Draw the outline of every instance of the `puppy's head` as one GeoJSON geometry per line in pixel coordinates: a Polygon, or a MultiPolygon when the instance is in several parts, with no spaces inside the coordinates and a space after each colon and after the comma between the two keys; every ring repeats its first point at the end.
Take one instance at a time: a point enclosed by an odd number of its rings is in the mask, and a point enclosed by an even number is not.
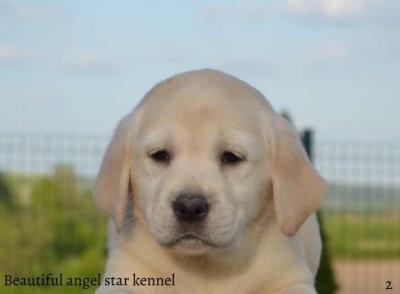
{"type": "Polygon", "coordinates": [[[258,219],[269,210],[273,213],[282,232],[287,235],[294,235],[302,224],[319,205],[325,192],[325,183],[311,165],[293,127],[276,113],[261,94],[249,85],[231,76],[213,70],[203,70],[178,75],[155,86],[145,97],[136,109],[121,121],[107,150],[96,182],[95,201],[112,216],[118,229],[124,224],[127,204],[130,197],[134,205],[134,217],[148,228],[157,242],[163,246],[188,254],[203,254],[212,248],[225,248],[242,242],[247,227],[256,225],[258,219]]]}

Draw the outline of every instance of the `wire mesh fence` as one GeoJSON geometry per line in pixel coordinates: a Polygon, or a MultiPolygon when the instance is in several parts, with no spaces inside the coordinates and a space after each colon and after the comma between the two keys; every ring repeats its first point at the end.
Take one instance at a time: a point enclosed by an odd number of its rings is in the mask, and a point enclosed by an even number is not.
{"type": "Polygon", "coordinates": [[[322,209],[324,217],[324,228],[329,240],[337,280],[342,293],[388,293],[399,289],[400,277],[400,145],[374,142],[326,142],[317,142],[315,149],[315,165],[328,181],[328,195],[322,209]]]}
{"type": "MultiPolygon", "coordinates": [[[[63,273],[63,283],[66,284],[68,278],[74,279],[69,288],[61,287],[12,287],[0,286],[0,293],[85,293],[93,287],[78,277],[95,277],[104,270],[107,218],[92,204],[92,185],[110,135],[3,134],[0,137],[0,226],[2,234],[0,241],[0,271],[3,275],[36,276],[46,274],[43,279],[49,280],[47,276],[51,272],[54,284],[58,274],[63,273]]],[[[328,195],[323,205],[324,227],[329,243],[336,277],[341,293],[391,293],[388,288],[392,287],[394,292],[400,288],[400,144],[387,144],[372,142],[337,142],[317,141],[314,147],[314,164],[328,182],[328,195]]]]}

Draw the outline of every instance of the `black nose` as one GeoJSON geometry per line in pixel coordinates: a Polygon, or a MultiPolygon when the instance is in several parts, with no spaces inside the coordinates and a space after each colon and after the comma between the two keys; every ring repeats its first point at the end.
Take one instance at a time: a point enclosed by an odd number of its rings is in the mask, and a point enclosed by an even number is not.
{"type": "Polygon", "coordinates": [[[205,197],[201,195],[189,194],[185,194],[178,196],[172,204],[173,209],[175,214],[180,221],[185,222],[192,223],[197,222],[203,219],[207,215],[209,210],[209,206],[205,197]]]}

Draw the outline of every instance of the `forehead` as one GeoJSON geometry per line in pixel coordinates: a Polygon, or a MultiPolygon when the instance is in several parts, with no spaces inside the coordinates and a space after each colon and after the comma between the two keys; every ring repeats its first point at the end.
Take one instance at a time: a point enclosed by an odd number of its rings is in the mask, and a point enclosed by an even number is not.
{"type": "Polygon", "coordinates": [[[177,112],[166,110],[150,119],[146,118],[146,121],[142,125],[139,133],[141,145],[146,147],[162,145],[166,143],[179,144],[188,148],[194,151],[200,149],[204,150],[215,147],[221,144],[245,148],[247,146],[252,146],[256,147],[260,144],[261,132],[259,126],[254,119],[240,115],[237,115],[229,111],[222,113],[218,109],[208,106],[199,108],[189,107],[184,109],[184,111],[177,112]]]}
{"type": "Polygon", "coordinates": [[[233,128],[246,129],[253,132],[259,123],[260,116],[264,115],[272,109],[261,93],[249,85],[233,77],[217,71],[207,70],[202,70],[183,74],[176,76],[157,85],[147,94],[139,106],[144,114],[141,125],[149,127],[162,124],[175,124],[193,129],[199,129],[206,125],[211,125],[215,128],[219,127],[225,129],[229,126],[233,128]]]}
{"type": "Polygon", "coordinates": [[[247,106],[249,105],[233,103],[227,99],[220,99],[220,96],[211,96],[209,92],[207,96],[203,96],[199,93],[194,96],[192,101],[187,101],[190,99],[166,99],[165,103],[160,99],[157,103],[146,109],[140,129],[140,134],[144,141],[143,143],[162,140],[176,142],[192,146],[202,146],[221,142],[230,143],[241,142],[244,144],[249,145],[260,137],[261,129],[260,122],[254,110],[247,106]]]}
{"type": "Polygon", "coordinates": [[[142,143],[150,142],[155,145],[168,141],[173,142],[178,142],[185,145],[199,148],[222,143],[226,144],[259,145],[272,110],[270,106],[261,93],[247,84],[229,75],[214,71],[205,70],[183,74],[162,82],[154,87],[145,97],[139,105],[138,109],[141,114],[137,135],[142,143]]]}

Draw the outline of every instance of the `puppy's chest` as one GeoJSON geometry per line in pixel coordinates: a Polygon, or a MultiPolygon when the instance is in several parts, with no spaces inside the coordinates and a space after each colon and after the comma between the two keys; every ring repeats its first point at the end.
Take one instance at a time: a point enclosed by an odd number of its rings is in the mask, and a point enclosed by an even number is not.
{"type": "Polygon", "coordinates": [[[262,293],[257,291],[261,288],[261,284],[257,285],[253,280],[252,283],[246,283],[235,281],[205,281],[198,280],[196,281],[192,280],[178,279],[175,285],[170,287],[157,287],[135,288],[133,293],[144,294],[150,293],[155,294],[187,294],[190,289],[190,293],[197,294],[220,294],[222,293],[243,294],[262,293]]]}
{"type": "Polygon", "coordinates": [[[189,293],[198,294],[225,294],[223,293],[242,294],[270,293],[269,290],[275,284],[278,277],[272,273],[276,272],[269,266],[255,266],[234,274],[230,274],[222,272],[197,272],[187,268],[183,268],[174,264],[159,259],[158,263],[150,263],[143,262],[138,259],[125,256],[124,260],[119,258],[117,263],[109,262],[108,275],[113,276],[129,276],[130,278],[128,287],[131,292],[137,294],[145,294],[149,293],[156,294],[185,294],[189,293]],[[134,284],[131,283],[136,279],[134,284]]]}
{"type": "Polygon", "coordinates": [[[248,272],[229,277],[223,276],[201,275],[187,271],[182,271],[178,269],[171,269],[171,273],[161,272],[147,272],[145,275],[152,277],[171,277],[173,274],[173,284],[168,286],[161,286],[136,288],[138,293],[148,293],[163,294],[167,293],[182,294],[187,294],[189,290],[194,294],[221,294],[225,293],[240,294],[246,294],[265,293],[263,292],[259,292],[260,289],[265,289],[265,281],[259,276],[248,272]]]}

